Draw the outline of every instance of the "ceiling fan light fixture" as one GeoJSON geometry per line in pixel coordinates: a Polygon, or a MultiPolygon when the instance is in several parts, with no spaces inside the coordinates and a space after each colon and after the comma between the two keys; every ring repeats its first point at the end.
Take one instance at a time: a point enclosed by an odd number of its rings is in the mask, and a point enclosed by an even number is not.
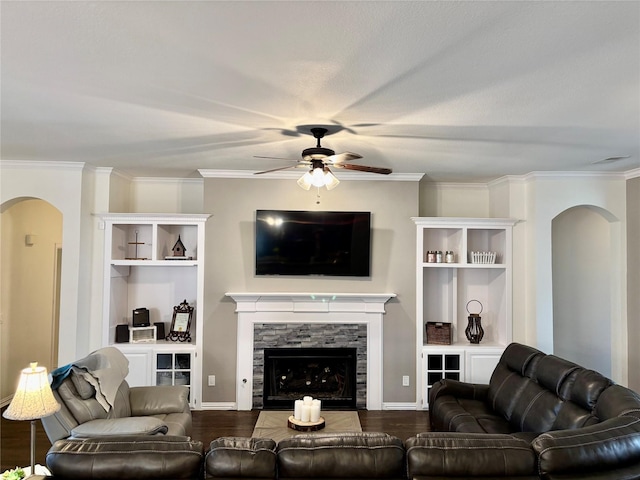
{"type": "Polygon", "coordinates": [[[331,190],[337,186],[340,182],[331,172],[327,167],[322,168],[316,167],[306,172],[298,179],[297,183],[302,189],[309,190],[312,186],[318,188],[325,187],[329,190],[331,190]]]}
{"type": "Polygon", "coordinates": [[[309,172],[306,172],[298,179],[297,184],[302,188],[307,191],[311,189],[313,178],[310,172],[312,171],[307,171],[309,172]]]}
{"type": "Polygon", "coordinates": [[[312,186],[320,188],[321,187],[325,186],[325,174],[323,170],[323,168],[315,168],[311,171],[312,183],[311,181],[312,186]]]}
{"type": "Polygon", "coordinates": [[[325,174],[324,179],[327,190],[331,190],[338,186],[340,182],[329,170],[327,167],[325,174]]]}

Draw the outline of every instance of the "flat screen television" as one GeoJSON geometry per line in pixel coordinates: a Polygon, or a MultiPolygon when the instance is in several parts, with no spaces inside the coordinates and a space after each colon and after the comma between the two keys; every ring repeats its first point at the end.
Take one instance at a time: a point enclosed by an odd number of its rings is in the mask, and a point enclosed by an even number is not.
{"type": "Polygon", "coordinates": [[[256,275],[317,275],[366,277],[370,275],[371,237],[371,212],[298,211],[268,210],[257,210],[255,228],[256,238],[256,275]]]}

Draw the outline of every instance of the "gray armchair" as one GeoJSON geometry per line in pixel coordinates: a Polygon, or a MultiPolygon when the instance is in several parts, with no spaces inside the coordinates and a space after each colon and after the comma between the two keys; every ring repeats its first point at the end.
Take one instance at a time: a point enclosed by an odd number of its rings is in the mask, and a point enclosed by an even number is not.
{"type": "Polygon", "coordinates": [[[52,386],[54,396],[61,406],[60,411],[41,420],[45,431],[52,444],[57,440],[68,438],[88,438],[130,435],[168,435],[190,437],[192,428],[192,417],[188,402],[188,388],[183,386],[164,386],[130,387],[124,378],[128,370],[128,361],[117,348],[109,347],[94,352],[84,359],[52,372],[54,379],[52,386]],[[96,370],[91,370],[87,365],[94,366],[96,370]],[[55,372],[62,372],[56,379],[55,372]]]}

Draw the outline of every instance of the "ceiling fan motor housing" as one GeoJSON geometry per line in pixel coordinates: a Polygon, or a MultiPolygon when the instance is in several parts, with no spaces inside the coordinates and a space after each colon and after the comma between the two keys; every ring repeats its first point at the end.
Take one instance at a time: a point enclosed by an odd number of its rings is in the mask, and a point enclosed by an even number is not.
{"type": "Polygon", "coordinates": [[[335,154],[334,150],[326,148],[320,147],[314,147],[308,148],[303,150],[302,155],[303,160],[307,161],[316,160],[321,160],[327,157],[335,154]]]}

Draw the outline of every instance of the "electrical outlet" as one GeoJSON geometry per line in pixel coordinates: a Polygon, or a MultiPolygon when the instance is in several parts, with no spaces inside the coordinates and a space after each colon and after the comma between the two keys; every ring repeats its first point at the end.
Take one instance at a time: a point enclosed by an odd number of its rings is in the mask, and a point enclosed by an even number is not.
{"type": "Polygon", "coordinates": [[[209,375],[208,378],[208,386],[215,386],[215,375],[209,375]]]}
{"type": "Polygon", "coordinates": [[[410,380],[408,375],[404,375],[402,378],[402,385],[405,386],[410,386],[410,380]]]}

